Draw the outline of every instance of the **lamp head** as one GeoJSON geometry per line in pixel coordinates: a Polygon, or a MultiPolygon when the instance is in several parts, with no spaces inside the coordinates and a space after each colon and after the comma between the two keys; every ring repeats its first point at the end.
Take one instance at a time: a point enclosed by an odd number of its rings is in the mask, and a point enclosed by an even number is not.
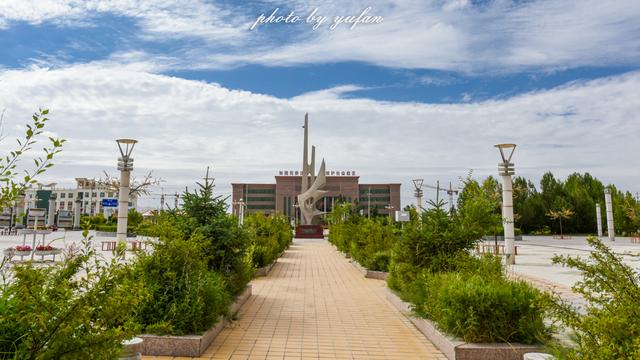
{"type": "Polygon", "coordinates": [[[424,180],[425,179],[412,179],[413,183],[416,189],[420,189],[422,187],[424,180]]]}
{"type": "Polygon", "coordinates": [[[118,145],[121,154],[123,158],[126,158],[130,156],[132,152],[135,145],[138,141],[134,139],[128,139],[124,138],[122,139],[117,139],[116,141],[118,145]]]}
{"type": "Polygon", "coordinates": [[[497,144],[493,146],[497,148],[498,148],[500,152],[503,162],[508,163],[512,160],[511,159],[516,147],[516,144],[510,143],[503,143],[501,144],[497,144]],[[508,155],[505,154],[505,152],[508,152],[508,155]]]}

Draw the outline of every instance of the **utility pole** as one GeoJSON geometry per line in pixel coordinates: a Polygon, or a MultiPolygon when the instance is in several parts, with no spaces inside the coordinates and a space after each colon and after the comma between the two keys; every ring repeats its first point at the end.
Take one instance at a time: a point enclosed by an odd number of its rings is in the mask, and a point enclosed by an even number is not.
{"type": "Polygon", "coordinates": [[[179,194],[176,192],[174,196],[174,209],[177,209],[178,208],[179,200],[179,194]]]}

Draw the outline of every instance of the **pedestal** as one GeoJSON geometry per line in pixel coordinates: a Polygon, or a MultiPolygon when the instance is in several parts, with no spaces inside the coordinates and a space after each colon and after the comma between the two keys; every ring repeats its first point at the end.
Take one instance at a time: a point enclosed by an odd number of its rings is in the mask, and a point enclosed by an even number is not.
{"type": "Polygon", "coordinates": [[[295,229],[295,238],[317,238],[321,239],[324,238],[323,231],[323,227],[320,225],[298,225],[295,229]]]}

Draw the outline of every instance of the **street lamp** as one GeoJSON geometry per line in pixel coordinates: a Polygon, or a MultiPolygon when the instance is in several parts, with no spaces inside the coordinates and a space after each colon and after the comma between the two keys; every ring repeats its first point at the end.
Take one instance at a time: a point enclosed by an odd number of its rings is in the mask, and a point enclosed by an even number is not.
{"type": "Polygon", "coordinates": [[[238,222],[239,226],[242,226],[244,221],[244,207],[245,203],[242,198],[238,201],[231,203],[238,206],[238,215],[239,219],[238,222]]]}
{"type": "Polygon", "coordinates": [[[499,149],[502,161],[498,166],[499,174],[502,178],[503,184],[503,190],[502,195],[503,201],[502,212],[504,232],[504,239],[506,262],[507,266],[515,264],[515,237],[514,226],[513,203],[513,192],[512,175],[514,175],[514,165],[511,161],[516,145],[517,144],[498,144],[494,146],[499,149]]]}
{"type": "Polygon", "coordinates": [[[416,200],[416,209],[418,214],[422,214],[422,202],[423,192],[422,187],[424,180],[425,179],[412,179],[415,189],[415,193],[414,193],[416,200]]]}
{"type": "Polygon", "coordinates": [[[118,160],[118,169],[120,172],[120,181],[118,203],[117,234],[117,241],[126,241],[127,233],[128,209],[130,186],[130,175],[133,168],[133,158],[131,158],[131,154],[137,141],[133,139],[116,139],[121,156],[118,160]]]}
{"type": "Polygon", "coordinates": [[[392,220],[392,212],[391,210],[395,208],[390,204],[389,204],[385,206],[385,209],[389,210],[388,211],[389,221],[391,224],[392,220]]]}

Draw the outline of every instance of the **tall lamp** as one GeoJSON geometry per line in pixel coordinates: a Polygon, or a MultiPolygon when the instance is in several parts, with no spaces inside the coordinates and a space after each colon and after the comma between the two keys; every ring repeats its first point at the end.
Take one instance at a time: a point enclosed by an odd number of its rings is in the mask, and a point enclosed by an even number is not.
{"type": "Polygon", "coordinates": [[[503,186],[502,197],[503,201],[502,212],[504,232],[505,258],[507,266],[515,264],[515,237],[514,224],[513,201],[513,190],[512,177],[515,173],[514,169],[514,165],[511,160],[517,144],[498,144],[494,146],[499,149],[502,161],[498,166],[499,174],[502,178],[503,186]]]}
{"type": "Polygon", "coordinates": [[[117,142],[121,157],[118,160],[118,169],[120,172],[120,181],[118,203],[117,232],[117,241],[126,241],[127,233],[128,211],[128,207],[130,187],[130,176],[133,169],[133,158],[131,158],[131,154],[137,141],[133,139],[118,139],[117,142]]]}

